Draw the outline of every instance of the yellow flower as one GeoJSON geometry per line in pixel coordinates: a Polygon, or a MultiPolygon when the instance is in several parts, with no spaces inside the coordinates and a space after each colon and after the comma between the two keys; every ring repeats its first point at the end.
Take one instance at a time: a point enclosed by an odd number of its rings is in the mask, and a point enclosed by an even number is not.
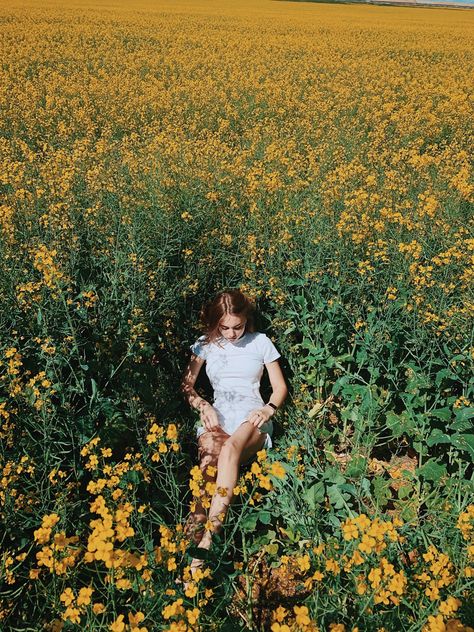
{"type": "Polygon", "coordinates": [[[120,614],[115,621],[109,626],[110,632],[124,632],[126,627],[124,620],[124,615],[120,614]]]}
{"type": "Polygon", "coordinates": [[[335,575],[339,574],[340,572],[340,568],[339,563],[334,559],[330,558],[326,560],[326,562],[325,567],[327,571],[331,572],[335,575]]]}
{"type": "Polygon", "coordinates": [[[351,519],[347,519],[341,526],[343,533],[344,540],[349,541],[353,539],[357,539],[359,535],[358,529],[351,519]]]}
{"type": "Polygon", "coordinates": [[[305,556],[298,557],[297,556],[296,561],[300,570],[303,571],[309,570],[310,566],[310,559],[309,555],[305,555],[305,556]]]}
{"type": "Polygon", "coordinates": [[[447,599],[441,602],[438,607],[439,612],[445,616],[450,615],[457,611],[462,604],[460,600],[450,596],[447,599]]]}
{"type": "Polygon", "coordinates": [[[293,610],[296,616],[296,623],[299,625],[309,625],[311,621],[308,608],[305,606],[294,606],[293,610]]]}
{"type": "Polygon", "coordinates": [[[137,626],[144,621],[145,617],[144,613],[140,611],[134,614],[133,614],[129,612],[128,615],[129,622],[130,626],[135,627],[137,626]]]}
{"type": "Polygon", "coordinates": [[[163,608],[162,613],[164,619],[168,619],[177,615],[183,614],[184,612],[183,603],[183,599],[180,598],[173,603],[168,605],[163,608]]]}
{"type": "Polygon", "coordinates": [[[255,475],[256,476],[260,475],[262,470],[259,464],[255,462],[253,462],[250,469],[251,473],[255,475]]]}
{"type": "Polygon", "coordinates": [[[71,605],[74,602],[75,598],[74,594],[71,588],[67,588],[61,593],[60,597],[60,601],[61,601],[67,606],[71,605]]]}
{"type": "Polygon", "coordinates": [[[276,621],[281,623],[285,618],[288,613],[288,612],[284,607],[280,606],[278,606],[278,607],[273,613],[273,617],[276,621]]]}
{"type": "Polygon", "coordinates": [[[191,610],[187,610],[186,612],[186,616],[188,621],[190,625],[192,625],[196,624],[200,614],[200,610],[196,607],[191,610]]]}
{"type": "Polygon", "coordinates": [[[166,436],[168,440],[174,441],[176,440],[178,435],[177,428],[175,424],[169,424],[167,429],[166,436]]]}
{"type": "Polygon", "coordinates": [[[286,472],[283,466],[280,462],[273,462],[271,465],[270,470],[270,474],[278,478],[282,479],[286,476],[286,472]]]}
{"type": "Polygon", "coordinates": [[[442,615],[429,615],[427,621],[427,625],[423,627],[422,632],[446,632],[446,627],[442,615]]]}
{"type": "Polygon", "coordinates": [[[62,615],[64,620],[67,620],[73,623],[78,624],[80,623],[80,610],[77,608],[73,608],[75,607],[68,606],[62,615]]]}
{"type": "Polygon", "coordinates": [[[89,605],[91,601],[91,596],[93,592],[93,589],[89,587],[84,587],[79,590],[79,593],[77,599],[77,604],[78,606],[85,605],[89,605]]]}
{"type": "Polygon", "coordinates": [[[270,491],[272,488],[272,484],[270,479],[269,476],[263,476],[263,475],[259,477],[259,486],[265,489],[270,491]]]}

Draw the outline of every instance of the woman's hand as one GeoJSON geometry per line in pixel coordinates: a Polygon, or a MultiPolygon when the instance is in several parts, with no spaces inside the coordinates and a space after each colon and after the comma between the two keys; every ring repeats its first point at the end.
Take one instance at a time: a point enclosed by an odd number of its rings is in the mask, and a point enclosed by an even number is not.
{"type": "Polygon", "coordinates": [[[207,431],[209,431],[218,426],[219,426],[218,416],[216,411],[210,403],[203,400],[199,407],[200,413],[200,419],[202,424],[207,431]]]}
{"type": "Polygon", "coordinates": [[[269,406],[265,406],[265,407],[254,410],[250,413],[248,417],[248,421],[257,428],[259,428],[268,421],[273,414],[274,410],[269,406]]]}

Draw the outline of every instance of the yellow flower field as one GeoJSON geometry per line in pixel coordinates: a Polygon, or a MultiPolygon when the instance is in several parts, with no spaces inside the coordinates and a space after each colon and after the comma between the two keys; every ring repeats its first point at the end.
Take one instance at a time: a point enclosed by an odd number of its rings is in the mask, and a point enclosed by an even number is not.
{"type": "Polygon", "coordinates": [[[86,630],[120,632],[227,630],[353,632],[472,632],[474,625],[473,369],[474,365],[474,181],[472,172],[474,68],[474,11],[464,10],[263,0],[49,0],[4,0],[0,8],[0,307],[0,448],[1,488],[0,628],[7,630],[86,630]],[[180,399],[178,387],[190,344],[197,337],[199,306],[217,291],[238,286],[256,301],[261,323],[281,350],[292,397],[279,416],[275,447],[241,472],[225,533],[199,575],[189,578],[192,544],[184,527],[192,503],[207,505],[214,490],[196,465],[193,416],[180,399]]]}

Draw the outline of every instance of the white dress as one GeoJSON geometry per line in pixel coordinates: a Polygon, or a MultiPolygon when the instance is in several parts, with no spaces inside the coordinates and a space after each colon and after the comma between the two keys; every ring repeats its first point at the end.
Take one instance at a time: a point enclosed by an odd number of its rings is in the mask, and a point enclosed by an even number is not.
{"type": "MultiPolygon", "coordinates": [[[[245,332],[240,338],[233,342],[221,337],[211,344],[203,344],[206,336],[201,336],[190,348],[193,353],[206,361],[206,372],[214,391],[214,397],[213,406],[217,413],[220,426],[230,435],[244,422],[250,412],[265,405],[259,390],[264,365],[278,359],[280,355],[273,343],[265,334],[257,332],[245,332]]],[[[259,428],[260,432],[267,433],[263,448],[272,448],[271,436],[273,432],[273,424],[271,419],[259,428]]],[[[201,425],[197,430],[197,438],[206,430],[201,425]]]]}

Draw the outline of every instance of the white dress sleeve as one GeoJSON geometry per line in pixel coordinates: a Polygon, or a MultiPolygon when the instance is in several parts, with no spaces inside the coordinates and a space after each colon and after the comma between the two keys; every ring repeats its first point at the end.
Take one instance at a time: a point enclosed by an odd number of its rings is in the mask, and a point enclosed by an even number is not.
{"type": "Polygon", "coordinates": [[[190,350],[196,355],[201,358],[205,360],[207,359],[209,345],[204,343],[205,338],[206,337],[202,336],[190,346],[190,350]]]}
{"type": "Polygon", "coordinates": [[[269,363],[281,357],[281,355],[278,351],[273,343],[267,335],[263,333],[262,338],[262,344],[263,360],[264,364],[269,363]]]}

